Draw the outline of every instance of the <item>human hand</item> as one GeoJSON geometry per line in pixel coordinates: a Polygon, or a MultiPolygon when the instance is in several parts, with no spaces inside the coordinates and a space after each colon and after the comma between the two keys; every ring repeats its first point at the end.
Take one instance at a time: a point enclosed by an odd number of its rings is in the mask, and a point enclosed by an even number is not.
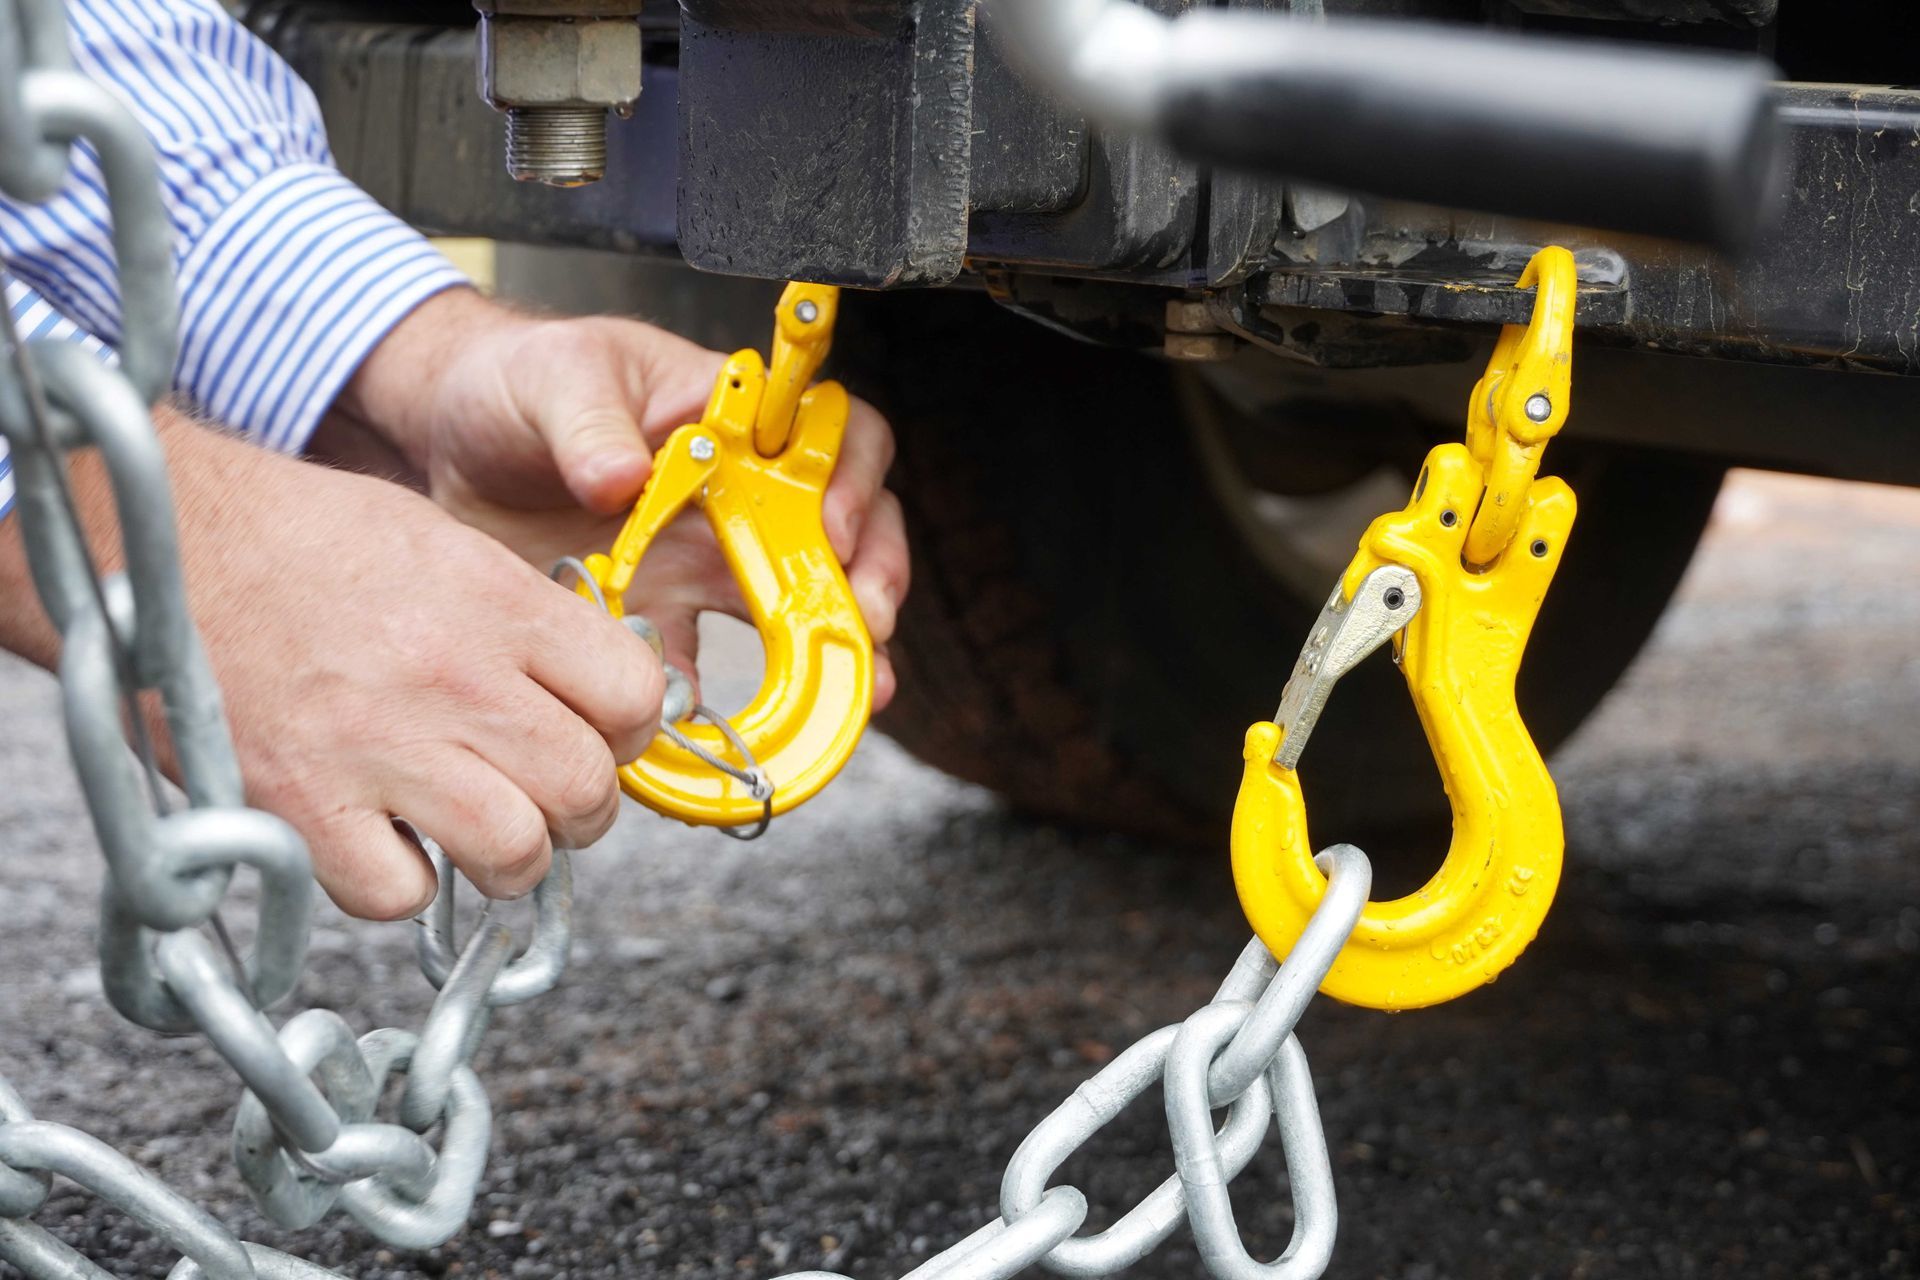
{"type": "Polygon", "coordinates": [[[544,877],[554,846],[583,847],[606,833],[619,809],[616,763],[641,754],[658,726],[663,676],[653,652],[617,622],[417,495],[391,484],[280,457],[163,414],[161,435],[171,455],[188,595],[225,702],[249,800],[289,821],[308,840],[317,879],[348,913],[382,920],[417,914],[433,899],[434,875],[426,859],[391,823],[400,816],[440,843],[465,876],[490,897],[519,897],[544,877]]]}
{"type": "MultiPolygon", "coordinates": [[[[466,290],[432,298],[409,316],[375,349],[343,394],[339,408],[398,447],[419,471],[435,501],[466,523],[491,534],[536,565],[607,548],[650,472],[652,454],[674,428],[700,418],[724,357],[648,324],[609,317],[562,319],[526,315],[466,290]]],[[[900,504],[882,485],[893,454],[892,432],[876,410],[856,398],[824,508],[824,523],[876,645],[875,709],[892,698],[895,676],[884,649],[908,585],[908,558],[900,504]]],[[[636,577],[628,604],[661,627],[670,662],[693,675],[697,653],[696,617],[709,610],[745,618],[745,607],[704,518],[689,510],[656,540],[636,577]]]]}

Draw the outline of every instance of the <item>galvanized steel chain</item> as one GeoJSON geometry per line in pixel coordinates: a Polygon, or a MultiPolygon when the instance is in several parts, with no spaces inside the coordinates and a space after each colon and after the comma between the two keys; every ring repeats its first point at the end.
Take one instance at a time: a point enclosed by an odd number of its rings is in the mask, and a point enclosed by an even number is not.
{"type": "MultiPolygon", "coordinates": [[[[532,942],[517,960],[506,928],[486,919],[463,947],[454,937],[454,871],[431,847],[442,889],[419,934],[420,967],[441,992],[419,1035],[387,1028],[357,1038],[336,1014],[309,1010],[275,1029],[262,1012],[291,992],[304,961],[313,882],[303,841],[281,820],[247,807],[219,696],[186,608],[169,489],[147,408],[166,392],[176,341],[170,239],[151,145],[127,111],[71,67],[59,0],[0,0],[0,189],[19,200],[44,200],[61,185],[70,142],[84,138],[98,151],[112,211],[123,318],[116,368],[65,342],[21,342],[6,320],[7,367],[0,369],[0,426],[14,454],[20,519],[37,588],[63,640],[61,675],[72,752],[108,864],[99,937],[104,985],[117,1010],[156,1031],[201,1030],[248,1086],[233,1127],[236,1164],[264,1211],[283,1226],[306,1227],[338,1205],[387,1243],[428,1248],[464,1225],[490,1144],[491,1110],[470,1062],[493,1008],[539,996],[560,978],[571,941],[571,865],[563,852],[539,892],[532,942]],[[110,478],[127,570],[98,575],[66,483],[66,454],[96,448],[110,478]],[[235,869],[251,866],[262,881],[254,953],[240,958],[218,913],[235,869]],[[175,809],[137,706],[141,694],[158,694],[187,804],[175,809]],[[398,1125],[372,1118],[385,1082],[404,1073],[398,1125]],[[422,1136],[441,1126],[437,1152],[422,1136]]],[[[1336,1220],[1329,1164],[1309,1069],[1292,1029],[1351,931],[1369,891],[1370,869],[1359,850],[1339,845],[1320,856],[1330,886],[1283,964],[1254,940],[1208,1006],[1123,1051],[1025,1139],[1002,1180],[1001,1217],[911,1274],[911,1280],[995,1280],[1037,1263],[1068,1277],[1106,1276],[1145,1257],[1187,1220],[1215,1280],[1291,1280],[1320,1275],[1330,1255],[1336,1220]],[[1157,1080],[1163,1082],[1177,1171],[1106,1231],[1076,1239],[1088,1206],[1077,1188],[1046,1184],[1065,1159],[1157,1080]],[[1241,1245],[1227,1191],[1277,1117],[1296,1208],[1293,1240],[1277,1262],[1256,1263],[1241,1245]],[[1210,1114],[1229,1108],[1218,1133],[1210,1114]]],[[[331,1272],[234,1238],[209,1217],[107,1146],[72,1128],[35,1120],[20,1098],[0,1081],[0,1256],[35,1277],[98,1277],[105,1274],[29,1220],[58,1172],[129,1212],[185,1254],[174,1277],[312,1279],[331,1272]]]]}
{"type": "MultiPolygon", "coordinates": [[[[1122,1051],[1029,1133],[1007,1165],[1001,1184],[1000,1217],[905,1275],[900,1280],[1005,1280],[1034,1265],[1076,1280],[1112,1275],[1143,1260],[1186,1221],[1213,1280],[1315,1280],[1329,1264],[1337,1225],[1337,1207],[1326,1144],[1309,1066],[1293,1030],[1360,917],[1371,887],[1370,864],[1360,849],[1338,844],[1318,855],[1328,888],[1294,947],[1280,964],[1257,938],[1249,942],[1211,1001],[1181,1023],[1162,1027],[1122,1051]],[[1104,1231],[1076,1237],[1090,1212],[1084,1193],[1070,1185],[1047,1185],[1062,1164],[1158,1080],[1162,1083],[1176,1171],[1104,1231]],[[1251,1162],[1272,1122],[1277,1122],[1293,1199],[1295,1227],[1281,1257],[1265,1264],[1252,1258],[1241,1239],[1229,1197],[1229,1184],[1251,1162]],[[1224,1106],[1228,1116],[1216,1132],[1211,1112],[1224,1106]]],[[[779,1280],[849,1280],[836,1272],[792,1272],[779,1280]]]]}
{"type": "MultiPolygon", "coordinates": [[[[466,1222],[492,1131],[489,1103],[469,1063],[491,1009],[550,989],[564,969],[570,944],[571,876],[565,853],[538,891],[533,943],[517,960],[506,928],[486,922],[462,948],[453,940],[453,870],[433,849],[442,891],[418,938],[422,969],[441,992],[419,1035],[382,1028],[356,1040],[335,1014],[312,1010],[275,1029],[262,1012],[290,993],[303,967],[314,883],[304,841],[283,821],[247,806],[219,695],[186,606],[169,485],[148,408],[168,391],[177,335],[170,226],[160,199],[157,160],[142,127],[116,100],[73,69],[59,0],[0,0],[0,190],[27,202],[46,200],[65,180],[70,143],[91,143],[107,182],[122,315],[116,366],[66,341],[22,341],[0,306],[7,360],[0,370],[0,425],[13,457],[20,525],[37,591],[62,638],[60,673],[71,752],[107,863],[99,942],[105,994],[124,1016],[156,1031],[202,1031],[247,1085],[233,1133],[236,1164],[268,1215],[286,1226],[307,1226],[338,1203],[384,1241],[414,1248],[442,1243],[466,1222]],[[97,570],[67,482],[67,454],[96,449],[110,479],[126,570],[103,577],[97,570]],[[218,913],[235,870],[246,865],[259,875],[260,900],[253,953],[241,957],[218,913]],[[178,808],[161,773],[139,699],[157,694],[186,804],[178,808]],[[406,1075],[398,1126],[371,1119],[382,1084],[395,1071],[406,1075]],[[438,1152],[421,1136],[443,1125],[438,1152]]],[[[33,1275],[91,1274],[21,1219],[45,1198],[32,1170],[65,1172],[148,1221],[214,1276],[250,1275],[247,1251],[121,1158],[78,1132],[38,1123],[10,1096],[0,1112],[0,1246],[33,1275]]]]}
{"type": "Polygon", "coordinates": [[[109,1146],[76,1128],[36,1119],[9,1082],[0,1077],[0,1258],[30,1277],[64,1280],[109,1280],[109,1274],[42,1227],[26,1220],[49,1196],[52,1175],[58,1173],[136,1219],[183,1255],[169,1280],[250,1280],[332,1280],[333,1272],[260,1245],[240,1242],[213,1218],[109,1146]]]}

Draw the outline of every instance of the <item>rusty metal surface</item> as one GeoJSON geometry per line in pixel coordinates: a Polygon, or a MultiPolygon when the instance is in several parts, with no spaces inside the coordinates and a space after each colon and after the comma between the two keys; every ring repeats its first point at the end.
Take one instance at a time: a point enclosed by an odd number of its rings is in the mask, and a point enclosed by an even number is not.
{"type": "Polygon", "coordinates": [[[913,0],[904,34],[893,38],[841,33],[768,35],[731,25],[729,5],[711,0],[683,18],[680,43],[680,251],[697,267],[729,274],[797,278],[870,286],[951,282],[959,273],[966,247],[973,120],[974,0],[913,0]]]}
{"type": "MultiPolygon", "coordinates": [[[[1147,288],[1213,286],[1249,333],[1299,359],[1354,363],[1390,363],[1443,359],[1458,349],[1457,326],[1513,319],[1526,305],[1502,283],[1541,243],[1563,242],[1583,251],[1583,325],[1605,341],[1686,355],[1895,373],[1920,371],[1920,90],[1796,83],[1781,90],[1793,166],[1772,233],[1738,263],[1670,244],[1369,199],[1309,231],[1284,220],[1279,183],[1204,172],[1155,142],[1113,139],[1035,101],[974,33],[966,0],[937,0],[908,40],[896,21],[882,32],[768,29],[762,6],[710,2],[696,12],[727,27],[687,19],[685,46],[655,41],[636,117],[609,122],[609,179],[584,191],[549,193],[511,182],[500,169],[501,125],[473,93],[471,32],[363,21],[314,3],[257,5],[252,19],[317,87],[343,167],[389,205],[433,230],[685,256],[709,270],[877,285],[946,282],[966,264],[987,276],[1080,276],[1147,288]],[[1288,339],[1297,324],[1261,325],[1262,306],[1349,313],[1337,346],[1320,352],[1288,339]],[[1433,341],[1406,334],[1406,320],[1441,330],[1433,341]]],[[[1127,308],[1117,303],[1085,332],[1103,338],[1127,308]]]]}
{"type": "Polygon", "coordinates": [[[1920,178],[1920,93],[1910,89],[1790,84],[1780,89],[1790,158],[1789,181],[1779,194],[1772,227],[1742,259],[1724,260],[1684,246],[1388,203],[1375,203],[1361,227],[1345,226],[1280,244],[1279,254],[1290,261],[1251,281],[1244,296],[1255,305],[1306,306],[1443,321],[1511,322],[1526,313],[1527,299],[1494,283],[1518,274],[1514,266],[1551,237],[1580,252],[1582,328],[1623,345],[1690,355],[1900,373],[1920,373],[1920,178]]]}
{"type": "Polygon", "coordinates": [[[488,236],[505,240],[552,240],[632,253],[674,251],[677,157],[675,68],[650,66],[632,119],[608,118],[608,179],[585,187],[565,190],[515,181],[506,173],[504,117],[483,102],[475,86],[475,34],[472,29],[357,20],[323,14],[310,18],[296,6],[263,3],[250,10],[249,19],[312,85],[327,121],[329,139],[341,168],[382,203],[430,231],[488,236]]]}

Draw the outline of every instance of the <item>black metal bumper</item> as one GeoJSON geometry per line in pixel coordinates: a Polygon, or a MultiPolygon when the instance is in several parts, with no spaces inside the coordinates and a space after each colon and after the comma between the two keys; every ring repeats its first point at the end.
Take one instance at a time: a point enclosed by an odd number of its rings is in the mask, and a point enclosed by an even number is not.
{"type": "Polygon", "coordinates": [[[1750,255],[1731,262],[1686,246],[1422,209],[1373,207],[1344,243],[1328,244],[1329,236],[1300,237],[1297,248],[1285,245],[1234,301],[1244,315],[1287,316],[1304,307],[1435,321],[1506,322],[1524,319],[1526,305],[1509,286],[1534,248],[1550,240],[1575,247],[1582,266],[1581,325],[1593,334],[1625,346],[1691,355],[1903,373],[1920,373],[1920,91],[1852,86],[1784,85],[1780,90],[1791,167],[1770,227],[1750,255]]]}
{"type": "Polygon", "coordinates": [[[1568,242],[1582,262],[1581,323],[1590,335],[1623,347],[1748,361],[1902,373],[1920,372],[1920,90],[1791,84],[1780,89],[1793,166],[1771,229],[1748,258],[1731,263],[1683,246],[1376,201],[1340,203],[1274,183],[1200,170],[1153,141],[1107,138],[1035,98],[975,34],[966,0],[912,0],[895,21],[853,31],[730,22],[766,7],[710,0],[689,6],[676,39],[655,44],[639,111],[611,126],[609,178],[580,190],[515,185],[501,166],[502,123],[475,95],[469,31],[349,20],[304,3],[267,6],[251,18],[317,89],[342,167],[398,213],[439,232],[683,255],[696,267],[739,275],[811,278],[867,287],[943,284],[972,269],[1013,297],[1048,289],[1041,276],[1086,280],[1080,306],[1056,317],[1113,341],[1157,342],[1154,319],[1165,296],[1204,297],[1223,328],[1301,360],[1330,366],[1412,364],[1457,355],[1457,325],[1523,319],[1528,301],[1509,287],[1533,247],[1568,242]],[[1339,327],[1313,323],[1328,312],[1348,313],[1339,327]]]}

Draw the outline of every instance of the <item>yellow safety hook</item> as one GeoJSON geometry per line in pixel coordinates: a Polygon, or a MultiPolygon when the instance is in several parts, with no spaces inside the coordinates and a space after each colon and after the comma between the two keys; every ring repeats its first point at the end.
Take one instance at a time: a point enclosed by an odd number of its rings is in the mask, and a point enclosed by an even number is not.
{"type": "Polygon", "coordinates": [[[1466,559],[1473,565],[1489,565],[1511,542],[1520,517],[1520,506],[1536,474],[1544,447],[1566,422],[1571,381],[1571,337],[1577,290],[1576,268],[1571,253],[1559,246],[1546,246],[1530,260],[1519,281],[1520,288],[1537,287],[1532,323],[1504,326],[1485,372],[1469,399],[1467,446],[1486,472],[1486,490],[1472,521],[1466,546],[1466,559]]]}
{"type": "MultiPolygon", "coordinates": [[[[624,594],[652,540],[691,502],[702,507],[741,591],[765,649],[765,673],[758,693],[730,723],[773,791],[768,799],[664,735],[619,772],[624,791],[652,809],[692,824],[738,828],[790,810],[815,794],[840,770],[859,741],[871,713],[874,672],[872,641],[822,523],[822,505],[848,419],[848,395],[837,382],[808,386],[829,350],[839,291],[832,286],[789,283],[778,304],[771,366],[750,348],[733,353],[721,372],[701,422],[677,428],[654,459],[654,471],[609,554],[589,556],[584,565],[611,613],[622,616],[624,594]]],[[[685,739],[718,759],[739,754],[719,726],[684,723],[675,727],[685,739]]]]}
{"type": "Polygon", "coordinates": [[[1575,519],[1574,493],[1558,478],[1535,479],[1541,449],[1567,413],[1574,290],[1573,261],[1563,249],[1549,248],[1536,255],[1522,282],[1540,282],[1531,325],[1506,330],[1469,409],[1475,445],[1444,444],[1429,452],[1408,507],[1375,519],[1308,638],[1274,721],[1255,724],[1246,734],[1243,776],[1232,825],[1232,863],[1239,896],[1253,928],[1276,955],[1291,949],[1327,886],[1313,858],[1296,764],[1335,680],[1390,638],[1444,782],[1454,819],[1452,843],[1439,870],[1420,890],[1397,900],[1370,903],[1320,989],[1343,1001],[1394,1011],[1452,999],[1496,978],[1534,938],[1557,887],[1565,839],[1555,787],[1515,703],[1514,684],[1526,643],[1575,519]],[[1545,413],[1525,408],[1535,395],[1549,398],[1545,413]]]}

